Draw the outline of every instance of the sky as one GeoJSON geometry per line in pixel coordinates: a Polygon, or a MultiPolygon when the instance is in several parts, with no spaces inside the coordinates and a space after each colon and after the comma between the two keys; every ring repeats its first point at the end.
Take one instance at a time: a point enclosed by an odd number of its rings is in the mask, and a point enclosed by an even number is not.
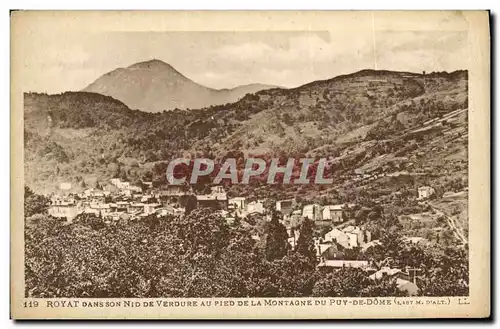
{"type": "Polygon", "coordinates": [[[261,83],[287,87],[295,87],[317,80],[322,80],[364,69],[379,69],[416,72],[449,71],[460,69],[468,69],[467,32],[460,30],[434,30],[406,31],[359,29],[347,32],[340,25],[338,30],[322,31],[298,31],[180,32],[107,32],[67,33],[62,29],[49,33],[33,31],[27,36],[28,45],[25,50],[34,56],[25,56],[23,69],[28,70],[30,79],[23,81],[25,91],[56,93],[81,90],[102,75],[112,70],[155,58],[168,63],[193,81],[212,88],[228,88],[251,83],[261,83]]]}

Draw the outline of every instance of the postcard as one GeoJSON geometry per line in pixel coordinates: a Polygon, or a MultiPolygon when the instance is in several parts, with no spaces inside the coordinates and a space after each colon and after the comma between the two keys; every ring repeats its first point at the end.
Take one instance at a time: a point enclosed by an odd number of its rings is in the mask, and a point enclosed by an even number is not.
{"type": "Polygon", "coordinates": [[[15,319],[302,319],[485,318],[490,317],[490,56],[489,11],[12,11],[11,20],[11,318],[15,319]]]}

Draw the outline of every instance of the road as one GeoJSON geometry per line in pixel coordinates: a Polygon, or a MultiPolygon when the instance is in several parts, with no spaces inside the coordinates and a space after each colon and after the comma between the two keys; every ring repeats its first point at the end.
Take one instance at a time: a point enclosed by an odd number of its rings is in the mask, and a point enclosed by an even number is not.
{"type": "Polygon", "coordinates": [[[458,238],[463,244],[467,244],[468,242],[467,238],[464,236],[462,231],[460,230],[455,221],[455,218],[447,215],[441,210],[430,204],[429,205],[438,215],[442,216],[446,219],[449,226],[453,231],[456,238],[458,238]]]}

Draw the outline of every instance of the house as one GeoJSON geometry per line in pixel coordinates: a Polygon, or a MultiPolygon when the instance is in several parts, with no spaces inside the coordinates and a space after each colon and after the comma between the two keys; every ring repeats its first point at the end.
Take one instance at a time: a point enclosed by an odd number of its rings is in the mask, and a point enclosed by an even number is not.
{"type": "Polygon", "coordinates": [[[361,247],[361,251],[364,252],[368,250],[369,248],[382,245],[382,243],[378,240],[373,240],[371,241],[366,243],[361,247]]]}
{"type": "Polygon", "coordinates": [[[143,191],[141,187],[133,185],[129,186],[128,190],[135,193],[142,193],[143,191]]]}
{"type": "Polygon", "coordinates": [[[322,219],[325,220],[330,220],[334,223],[338,223],[343,221],[344,205],[342,204],[338,204],[340,205],[328,205],[323,208],[322,213],[322,219]]]}
{"type": "Polygon", "coordinates": [[[89,198],[93,195],[94,189],[92,188],[90,188],[83,191],[83,198],[89,198]]]}
{"type": "Polygon", "coordinates": [[[142,194],[142,188],[137,186],[131,185],[130,185],[127,187],[122,189],[122,194],[130,198],[132,198],[135,196],[133,195],[142,194]]]}
{"type": "Polygon", "coordinates": [[[89,199],[90,199],[92,203],[103,204],[105,203],[105,194],[101,191],[93,191],[90,196],[89,199]]]}
{"type": "Polygon", "coordinates": [[[400,278],[405,280],[409,280],[409,275],[404,272],[401,270],[396,268],[382,267],[381,269],[369,276],[370,279],[375,280],[380,280],[385,277],[389,277],[391,278],[395,277],[400,278]]]}
{"type": "Polygon", "coordinates": [[[311,204],[303,207],[302,215],[304,218],[308,218],[315,221],[317,220],[321,220],[321,206],[318,204],[311,204]]]}
{"type": "Polygon", "coordinates": [[[165,197],[165,198],[177,196],[177,197],[182,196],[189,194],[191,194],[192,191],[190,187],[183,185],[167,185],[162,188],[158,193],[160,198],[165,197]]]}
{"type": "Polygon", "coordinates": [[[325,242],[335,242],[345,248],[350,248],[348,235],[336,228],[333,228],[333,229],[325,234],[324,239],[325,242]]]}
{"type": "Polygon", "coordinates": [[[140,198],[140,202],[145,203],[146,203],[154,197],[150,195],[144,195],[140,198]]]}
{"type": "Polygon", "coordinates": [[[52,203],[49,207],[48,212],[51,216],[58,218],[65,218],[69,221],[73,220],[77,215],[82,213],[84,210],[77,206],[74,200],[56,199],[52,199],[52,203]]]}
{"type": "Polygon", "coordinates": [[[429,186],[423,186],[418,188],[418,200],[423,200],[427,199],[432,195],[435,193],[435,189],[429,186]]]}
{"type": "Polygon", "coordinates": [[[344,221],[345,213],[347,209],[352,208],[356,205],[354,204],[339,204],[335,205],[328,205],[323,207],[322,212],[322,219],[325,220],[329,220],[333,222],[334,223],[339,223],[344,221]]]}
{"type": "Polygon", "coordinates": [[[138,201],[140,201],[143,197],[144,195],[141,193],[136,193],[132,194],[132,199],[138,201]]]}
{"type": "Polygon", "coordinates": [[[91,203],[89,206],[85,207],[83,212],[89,214],[93,214],[97,216],[102,216],[110,212],[111,212],[111,208],[110,204],[101,204],[91,203]]]}
{"type": "Polygon", "coordinates": [[[334,269],[345,268],[360,268],[364,269],[368,267],[369,262],[365,260],[326,260],[322,259],[317,266],[317,267],[322,268],[330,268],[334,269]]]}
{"type": "Polygon", "coordinates": [[[156,210],[160,208],[161,206],[161,204],[153,203],[149,204],[144,204],[144,213],[147,214],[152,214],[156,212],[156,210]]]}
{"type": "Polygon", "coordinates": [[[348,226],[342,230],[335,228],[325,234],[324,241],[328,241],[335,242],[345,248],[362,247],[366,243],[371,242],[371,234],[369,231],[363,230],[356,226],[348,226]]]}
{"type": "Polygon", "coordinates": [[[410,296],[414,296],[418,294],[419,289],[417,285],[413,282],[412,282],[409,274],[401,270],[396,268],[382,267],[381,269],[374,273],[368,277],[372,280],[377,281],[387,277],[390,278],[395,278],[399,290],[404,291],[410,296]]]}
{"type": "Polygon", "coordinates": [[[116,212],[124,212],[124,213],[128,211],[129,203],[130,202],[123,201],[119,201],[117,202],[116,203],[116,212]]]}
{"type": "Polygon", "coordinates": [[[315,239],[314,243],[316,252],[316,256],[318,260],[329,260],[340,259],[343,257],[343,253],[339,251],[337,244],[336,244],[332,242],[323,242],[322,239],[315,239]]]}
{"type": "Polygon", "coordinates": [[[295,200],[291,199],[293,200],[284,200],[276,202],[276,210],[282,213],[283,215],[283,219],[288,220],[292,219],[292,215],[294,210],[295,200]]]}
{"type": "Polygon", "coordinates": [[[201,207],[217,209],[227,209],[228,204],[228,200],[227,195],[222,186],[212,186],[210,194],[198,195],[196,196],[197,202],[197,207],[201,207]]]}
{"type": "Polygon", "coordinates": [[[106,220],[110,220],[117,221],[121,219],[129,219],[132,217],[124,212],[118,211],[120,212],[111,212],[104,215],[103,218],[106,220]]]}
{"type": "Polygon", "coordinates": [[[171,215],[176,216],[183,215],[185,212],[185,208],[181,207],[176,207],[167,204],[162,207],[157,209],[156,212],[158,215],[163,216],[171,215]]]}
{"type": "Polygon", "coordinates": [[[121,190],[126,189],[128,189],[130,187],[130,183],[125,181],[123,182],[118,178],[114,178],[110,180],[111,184],[115,186],[116,187],[121,190]]]}
{"type": "Polygon", "coordinates": [[[364,245],[366,243],[371,241],[371,233],[356,226],[350,226],[352,225],[348,226],[342,230],[344,233],[348,235],[351,247],[356,247],[364,245]]]}
{"type": "Polygon", "coordinates": [[[218,199],[216,195],[212,195],[209,194],[205,195],[198,195],[196,196],[197,202],[197,207],[200,208],[208,208],[219,209],[223,209],[227,207],[227,199],[218,199]]]}
{"type": "Polygon", "coordinates": [[[284,215],[285,213],[288,215],[292,213],[293,212],[294,200],[292,199],[288,200],[285,200],[277,201],[275,205],[275,209],[278,211],[282,212],[284,215]]]}
{"type": "Polygon", "coordinates": [[[234,198],[230,198],[228,201],[229,205],[233,205],[234,206],[236,210],[244,210],[246,207],[246,198],[244,197],[236,197],[234,198]]]}
{"type": "Polygon", "coordinates": [[[132,214],[144,211],[144,206],[145,204],[141,202],[133,202],[129,204],[127,210],[128,213],[132,214]]]}
{"type": "Polygon", "coordinates": [[[211,189],[211,193],[214,194],[224,194],[222,195],[226,196],[226,193],[223,187],[224,186],[218,185],[214,186],[212,186],[211,189]]]}
{"type": "Polygon", "coordinates": [[[247,206],[247,214],[257,213],[262,214],[265,212],[265,209],[262,201],[251,201],[247,206]]]}
{"type": "Polygon", "coordinates": [[[73,220],[77,216],[83,212],[83,209],[78,205],[73,197],[66,197],[62,198],[56,196],[51,199],[51,203],[48,210],[49,215],[58,218],[65,218],[69,221],[73,220]]]}

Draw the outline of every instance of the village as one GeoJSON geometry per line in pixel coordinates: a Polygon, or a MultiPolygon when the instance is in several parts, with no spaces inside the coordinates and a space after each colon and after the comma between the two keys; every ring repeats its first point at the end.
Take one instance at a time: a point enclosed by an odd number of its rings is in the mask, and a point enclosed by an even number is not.
{"type": "MultiPolygon", "coordinates": [[[[410,275],[410,269],[398,269],[380,264],[376,267],[367,260],[352,256],[349,251],[354,249],[363,252],[369,248],[380,244],[380,240],[373,240],[371,232],[361,226],[356,226],[345,213],[354,208],[355,204],[342,204],[322,205],[314,203],[299,207],[295,199],[280,200],[270,207],[265,206],[265,200],[250,200],[243,196],[229,197],[222,185],[210,186],[210,192],[206,194],[195,194],[190,187],[169,185],[160,189],[154,188],[152,182],[142,182],[142,188],[114,177],[107,185],[86,189],[80,193],[71,193],[71,183],[61,183],[59,193],[50,195],[51,204],[47,210],[50,216],[70,222],[82,214],[91,214],[108,224],[119,221],[135,221],[150,216],[161,218],[168,216],[185,216],[187,207],[198,208],[211,208],[231,225],[237,218],[259,218],[265,221],[270,221],[273,213],[279,213],[279,222],[287,228],[289,248],[294,249],[300,234],[299,225],[306,218],[313,222],[317,232],[321,232],[314,237],[314,241],[317,263],[317,268],[327,270],[341,269],[346,267],[364,269],[370,279],[377,280],[384,276],[395,277],[399,288],[411,295],[418,294],[415,271],[410,275]]],[[[426,200],[434,193],[434,189],[428,186],[418,187],[418,200],[426,200]]],[[[425,240],[421,237],[404,237],[408,243],[420,243],[425,240]]],[[[251,237],[259,242],[263,237],[256,233],[251,237]]]]}

